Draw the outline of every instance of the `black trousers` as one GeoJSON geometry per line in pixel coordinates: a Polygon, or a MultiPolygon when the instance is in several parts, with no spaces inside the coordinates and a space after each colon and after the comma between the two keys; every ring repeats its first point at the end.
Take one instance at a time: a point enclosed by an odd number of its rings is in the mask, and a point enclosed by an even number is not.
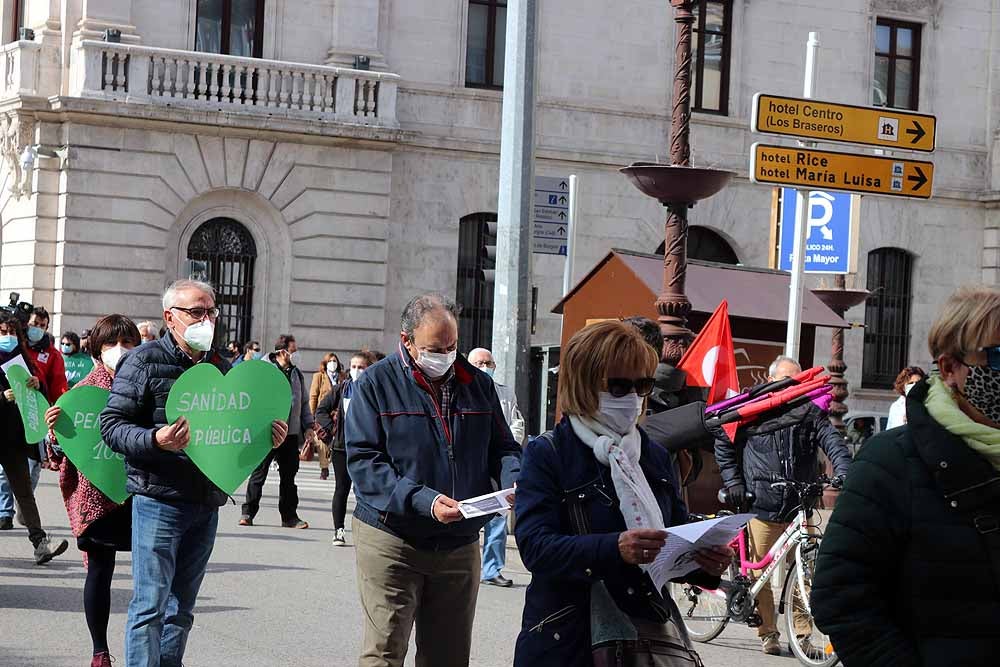
{"type": "Polygon", "coordinates": [[[0,463],[6,475],[10,488],[28,530],[28,536],[33,546],[37,546],[47,535],[42,528],[34,493],[31,487],[28,458],[28,446],[24,444],[23,439],[9,438],[0,444],[0,463]]]}
{"type": "Polygon", "coordinates": [[[331,461],[333,466],[335,479],[335,487],[332,502],[332,510],[334,529],[344,528],[348,500],[352,483],[348,471],[346,450],[335,450],[331,450],[331,461]]]}
{"type": "Polygon", "coordinates": [[[297,507],[299,502],[295,477],[299,469],[299,435],[289,435],[280,446],[272,450],[250,476],[246,493],[246,501],[242,507],[242,514],[254,518],[258,512],[264,484],[269,472],[272,461],[277,461],[279,473],[279,502],[278,507],[282,522],[291,522],[297,519],[297,507]]]}

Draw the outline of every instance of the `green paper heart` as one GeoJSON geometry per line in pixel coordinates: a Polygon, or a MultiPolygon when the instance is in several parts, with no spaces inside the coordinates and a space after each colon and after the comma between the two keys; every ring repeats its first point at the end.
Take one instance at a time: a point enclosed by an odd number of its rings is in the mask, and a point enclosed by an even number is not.
{"type": "Polygon", "coordinates": [[[185,372],[176,380],[169,393],[166,408],[168,420],[172,423],[183,416],[190,422],[190,441],[184,452],[212,482],[227,494],[233,494],[272,449],[272,421],[288,419],[291,403],[290,385],[284,374],[273,365],[263,361],[249,360],[238,365],[223,376],[215,366],[207,363],[198,364],[185,372]]]}
{"type": "Polygon", "coordinates": [[[27,386],[26,382],[32,376],[23,366],[13,365],[6,372],[7,378],[14,395],[24,426],[26,442],[31,443],[39,443],[46,437],[48,430],[44,420],[44,414],[50,406],[44,395],[40,392],[27,386]]]}
{"type": "Polygon", "coordinates": [[[58,444],[65,454],[87,480],[114,502],[121,504],[129,497],[126,488],[127,476],[123,456],[113,451],[104,443],[100,432],[99,415],[107,403],[109,391],[98,387],[82,386],[72,389],[57,400],[56,404],[62,411],[53,429],[58,437],[58,444]]]}

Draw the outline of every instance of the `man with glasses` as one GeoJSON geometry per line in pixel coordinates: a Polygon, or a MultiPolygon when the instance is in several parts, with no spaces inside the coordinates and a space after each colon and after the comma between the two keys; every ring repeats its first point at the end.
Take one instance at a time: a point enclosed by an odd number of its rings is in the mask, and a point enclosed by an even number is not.
{"type": "Polygon", "coordinates": [[[416,665],[468,665],[480,576],[479,533],[492,516],[464,519],[458,501],[494,492],[494,483],[501,489],[512,488],[520,468],[520,448],[507,426],[493,382],[458,355],[457,305],[438,293],[412,298],[403,311],[398,353],[369,368],[354,382],[350,408],[346,413],[345,438],[348,467],[357,500],[353,528],[364,629],[359,667],[402,667],[412,631],[416,625],[416,665]]]}
{"type": "MultiPolygon", "coordinates": [[[[505,564],[507,533],[507,516],[496,516],[484,527],[481,579],[482,583],[500,587],[512,587],[514,582],[502,576],[502,570],[505,564]]],[[[516,395],[512,388],[494,381],[494,387],[497,392],[505,419],[515,440],[519,445],[524,446],[525,428],[525,421],[517,406],[516,395]]],[[[469,363],[493,378],[496,364],[491,352],[484,348],[475,348],[468,355],[469,363]]]]}
{"type": "MultiPolygon", "coordinates": [[[[106,407],[100,417],[103,440],[111,449],[125,456],[128,478],[127,490],[132,494],[133,538],[132,561],[134,593],[129,609],[125,642],[125,667],[180,666],[193,620],[193,608],[214,545],[219,507],[229,499],[184,455],[190,439],[189,424],[184,417],[169,425],[165,407],[172,383],[186,370],[199,363],[211,363],[225,374],[231,365],[213,348],[215,322],[218,316],[213,288],[204,282],[180,279],[169,286],[163,296],[163,316],[167,331],[159,340],[134,349],[120,360],[106,407]]],[[[272,424],[272,441],[275,446],[283,441],[288,427],[282,420],[272,424]]]]}

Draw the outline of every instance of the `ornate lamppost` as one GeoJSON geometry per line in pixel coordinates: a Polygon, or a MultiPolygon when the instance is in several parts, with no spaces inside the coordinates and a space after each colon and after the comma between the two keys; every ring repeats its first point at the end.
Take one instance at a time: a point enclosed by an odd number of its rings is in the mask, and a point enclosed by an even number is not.
{"type": "MultiPolygon", "coordinates": [[[[844,329],[836,329],[833,334],[831,345],[831,360],[826,367],[831,377],[830,383],[833,387],[831,394],[833,399],[829,411],[830,422],[842,433],[846,430],[842,418],[848,411],[845,402],[849,395],[848,383],[844,376],[847,366],[844,360],[844,329]]],[[[847,289],[845,275],[836,275],[835,280],[835,288],[822,288],[810,290],[842,319],[848,309],[863,302],[870,295],[867,289],[847,289]]]]}
{"type": "Polygon", "coordinates": [[[694,336],[687,326],[687,318],[692,307],[685,293],[687,261],[688,209],[698,201],[709,197],[722,190],[733,176],[731,171],[690,167],[691,42],[694,22],[694,0],[670,0],[677,26],[675,50],[673,100],[671,126],[670,165],[637,162],[621,170],[641,192],[660,201],[666,208],[664,268],[662,288],[655,304],[661,329],[665,339],[662,359],[669,364],[676,365],[694,336]]]}

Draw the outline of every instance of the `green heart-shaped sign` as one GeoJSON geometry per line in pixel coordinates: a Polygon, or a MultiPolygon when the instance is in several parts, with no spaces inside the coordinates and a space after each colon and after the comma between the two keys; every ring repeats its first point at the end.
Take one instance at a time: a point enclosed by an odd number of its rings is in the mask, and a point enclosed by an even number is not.
{"type": "Polygon", "coordinates": [[[127,499],[126,484],[127,476],[123,456],[113,451],[104,444],[100,432],[99,415],[107,403],[109,391],[98,387],[82,385],[71,390],[57,400],[56,405],[61,408],[61,414],[53,429],[58,437],[58,443],[65,454],[87,480],[114,502],[121,504],[127,499]]]}
{"type": "Polygon", "coordinates": [[[240,364],[223,376],[216,367],[208,363],[197,364],[179,377],[171,388],[166,406],[168,420],[171,424],[183,416],[190,422],[190,441],[184,452],[213,483],[228,494],[233,494],[272,449],[272,421],[288,419],[291,403],[291,387],[283,373],[271,364],[263,361],[250,360],[240,364]]]}
{"type": "Polygon", "coordinates": [[[31,443],[39,443],[46,437],[48,429],[43,416],[50,406],[44,395],[40,392],[27,386],[27,380],[32,376],[24,367],[17,365],[11,365],[6,372],[7,378],[14,395],[24,426],[26,442],[31,443]]]}

